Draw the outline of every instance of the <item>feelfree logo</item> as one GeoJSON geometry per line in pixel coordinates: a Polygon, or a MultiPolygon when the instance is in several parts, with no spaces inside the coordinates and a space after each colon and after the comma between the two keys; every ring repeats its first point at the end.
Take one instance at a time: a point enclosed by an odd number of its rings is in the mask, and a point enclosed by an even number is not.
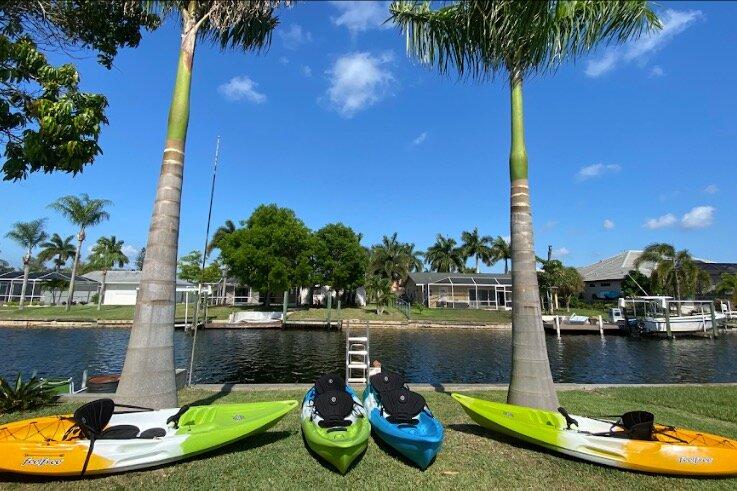
{"type": "Polygon", "coordinates": [[[40,457],[27,457],[22,464],[24,466],[36,466],[40,467],[45,466],[58,466],[62,464],[64,459],[61,457],[56,458],[40,457]]]}
{"type": "Polygon", "coordinates": [[[709,457],[703,457],[695,456],[691,457],[681,456],[679,459],[679,463],[688,464],[710,464],[713,462],[713,458],[709,457]]]}

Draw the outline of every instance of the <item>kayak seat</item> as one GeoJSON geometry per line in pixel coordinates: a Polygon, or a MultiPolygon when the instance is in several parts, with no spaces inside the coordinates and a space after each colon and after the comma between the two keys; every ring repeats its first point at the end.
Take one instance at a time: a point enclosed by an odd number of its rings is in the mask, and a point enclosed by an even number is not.
{"type": "Polygon", "coordinates": [[[323,428],[341,427],[350,426],[353,422],[347,419],[353,411],[354,402],[352,396],[343,390],[331,390],[317,396],[314,400],[314,407],[316,412],[322,419],[318,424],[323,428]]]}
{"type": "Polygon", "coordinates": [[[72,419],[76,425],[80,428],[82,435],[87,439],[92,440],[98,438],[103,433],[103,429],[107,426],[113,414],[115,407],[115,403],[110,399],[106,398],[92,401],[81,406],[73,414],[72,419]]]}
{"type": "Polygon", "coordinates": [[[397,424],[417,424],[416,417],[422,412],[426,405],[424,397],[417,393],[404,388],[389,391],[382,395],[382,411],[388,414],[387,419],[390,423],[397,424]]]}
{"type": "Polygon", "coordinates": [[[345,379],[336,373],[328,373],[322,375],[315,380],[315,391],[317,395],[320,395],[330,391],[341,391],[345,392],[345,379]]]}
{"type": "Polygon", "coordinates": [[[382,399],[384,394],[390,391],[402,388],[405,386],[405,380],[402,375],[392,372],[382,371],[370,377],[370,384],[378,393],[382,399]]]}
{"type": "Polygon", "coordinates": [[[166,436],[166,430],[163,428],[150,428],[140,433],[138,437],[140,439],[150,439],[162,437],[166,436]]]}
{"type": "Polygon", "coordinates": [[[624,437],[637,440],[652,440],[654,428],[654,415],[646,411],[633,411],[623,414],[620,418],[620,425],[625,431],[617,433],[622,433],[624,437]]]}
{"type": "Polygon", "coordinates": [[[137,438],[140,430],[137,426],[131,425],[116,425],[107,428],[96,438],[100,440],[124,440],[137,438]]]}

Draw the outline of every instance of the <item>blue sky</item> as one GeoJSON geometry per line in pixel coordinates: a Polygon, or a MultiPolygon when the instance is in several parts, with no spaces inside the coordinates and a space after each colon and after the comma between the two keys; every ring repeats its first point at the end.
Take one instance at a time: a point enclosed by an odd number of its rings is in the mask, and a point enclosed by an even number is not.
{"type": "MultiPolygon", "coordinates": [[[[259,54],[224,52],[201,42],[196,51],[183,197],[180,255],[203,246],[215,136],[222,136],[222,150],[213,215],[214,227],[227,219],[244,220],[260,202],[290,207],[313,229],[338,220],[362,233],[367,246],[394,232],[424,250],[439,232],[459,238],[460,232],[478,226],[483,234],[509,236],[508,200],[509,94],[504,79],[479,84],[441,76],[406,57],[403,35],[383,22],[387,14],[382,4],[304,3],[282,11],[270,50],[259,54]]],[[[662,32],[622,47],[602,49],[545,77],[529,80],[525,87],[526,126],[537,250],[544,255],[548,243],[567,264],[581,265],[656,241],[669,241],[701,258],[736,262],[737,211],[737,92],[737,29],[737,3],[664,3],[658,6],[666,27],[662,32]]],[[[22,251],[3,236],[14,221],[48,217],[48,231],[68,235],[76,231],[46,205],[59,196],[84,192],[114,201],[111,220],[89,231],[89,246],[100,236],[114,234],[128,243],[131,256],[145,243],[163,146],[167,113],[178,52],[178,24],[170,19],[160,30],[146,35],[138,49],[122,51],[110,72],[98,66],[92,56],[77,59],[84,89],[102,92],[109,98],[109,125],[102,130],[102,155],[79,176],[34,174],[24,182],[1,182],[0,257],[18,265],[22,251]]]]}

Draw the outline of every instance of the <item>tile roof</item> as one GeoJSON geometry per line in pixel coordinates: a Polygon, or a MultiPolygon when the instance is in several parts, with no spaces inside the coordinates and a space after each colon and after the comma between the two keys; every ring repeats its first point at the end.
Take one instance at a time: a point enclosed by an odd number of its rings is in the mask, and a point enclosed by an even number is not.
{"type": "MultiPolygon", "coordinates": [[[[577,268],[584,281],[617,280],[623,279],[629,271],[635,269],[635,262],[639,258],[643,251],[635,250],[627,250],[612,257],[604,259],[594,264],[577,268]]],[[[643,262],[638,269],[642,273],[649,276],[654,265],[650,262],[643,262]]]]}
{"type": "MultiPolygon", "coordinates": [[[[138,285],[141,280],[142,271],[118,270],[111,270],[107,272],[106,283],[107,285],[118,284],[131,284],[138,285]]],[[[93,271],[83,275],[87,278],[98,282],[102,282],[102,271],[93,271]]],[[[177,278],[177,286],[180,287],[192,286],[192,284],[186,281],[177,278]]]]}

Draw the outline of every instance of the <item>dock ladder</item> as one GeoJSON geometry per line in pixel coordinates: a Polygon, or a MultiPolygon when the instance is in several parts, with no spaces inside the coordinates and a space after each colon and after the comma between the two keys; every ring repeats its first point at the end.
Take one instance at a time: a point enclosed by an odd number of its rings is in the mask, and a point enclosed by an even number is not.
{"type": "Polygon", "coordinates": [[[364,325],[357,320],[344,321],[346,345],[346,382],[349,384],[366,384],[368,381],[368,372],[370,363],[369,358],[369,323],[367,320],[364,325]]]}

